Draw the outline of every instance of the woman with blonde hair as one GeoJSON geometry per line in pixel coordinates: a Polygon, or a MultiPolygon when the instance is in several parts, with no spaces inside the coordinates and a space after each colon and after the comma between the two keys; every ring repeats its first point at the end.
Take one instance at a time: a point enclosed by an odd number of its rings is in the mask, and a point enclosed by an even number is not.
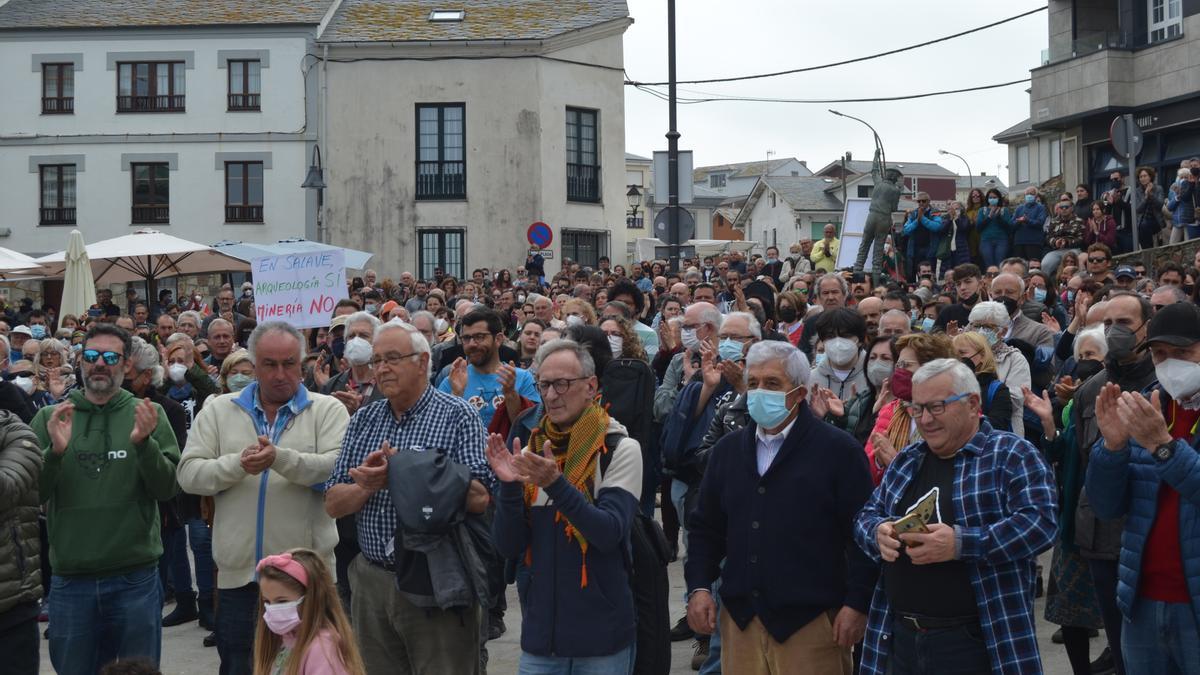
{"type": "Polygon", "coordinates": [[[990,345],[982,334],[975,332],[962,332],[953,338],[953,344],[956,352],[961,361],[975,372],[980,388],[982,411],[995,430],[1009,431],[1011,427],[1012,403],[1007,385],[998,379],[996,361],[990,345]]]}
{"type": "Polygon", "coordinates": [[[591,304],[579,298],[571,298],[562,304],[563,321],[569,326],[574,325],[596,325],[597,321],[597,317],[594,309],[591,304]]]}
{"type": "Polygon", "coordinates": [[[366,671],[348,619],[344,611],[332,577],[326,565],[314,551],[299,548],[283,553],[265,557],[257,565],[260,595],[259,611],[261,619],[258,623],[254,643],[254,675],[365,675],[366,671]]]}
{"type": "Polygon", "coordinates": [[[918,427],[908,411],[912,393],[912,375],[924,364],[937,359],[955,357],[954,348],[949,338],[944,334],[915,333],[898,337],[892,345],[892,350],[895,367],[891,377],[885,382],[875,404],[876,422],[865,447],[874,481],[877,486],[884,472],[898,453],[910,444],[921,440],[918,427]]]}
{"type": "Polygon", "coordinates": [[[250,358],[249,353],[246,349],[238,349],[225,358],[220,367],[218,384],[222,393],[235,393],[239,392],[255,380],[255,372],[254,365],[250,358]]]}

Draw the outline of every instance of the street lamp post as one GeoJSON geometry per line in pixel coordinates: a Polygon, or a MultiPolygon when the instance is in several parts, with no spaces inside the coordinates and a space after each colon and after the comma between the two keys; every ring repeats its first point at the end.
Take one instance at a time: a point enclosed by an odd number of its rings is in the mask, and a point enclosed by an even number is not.
{"type": "Polygon", "coordinates": [[[953,156],[959,159],[963,162],[967,169],[969,181],[969,190],[973,190],[973,175],[969,164],[965,158],[955,153],[943,149],[939,149],[938,152],[942,155],[948,155],[953,156]]]}
{"type": "Polygon", "coordinates": [[[668,79],[669,129],[666,135],[668,142],[668,206],[669,270],[675,271],[679,269],[680,243],[679,238],[679,189],[678,142],[680,134],[677,130],[676,93],[675,4],[675,0],[667,0],[668,20],[668,79]]]}
{"type": "Polygon", "coordinates": [[[629,208],[628,214],[630,219],[628,224],[631,226],[635,220],[640,209],[641,204],[642,194],[637,185],[630,185],[626,195],[629,208]]]}
{"type": "Polygon", "coordinates": [[[301,187],[307,189],[315,189],[317,193],[317,208],[316,229],[318,242],[326,244],[323,223],[323,193],[327,185],[324,179],[319,146],[314,144],[313,149],[312,162],[309,168],[305,179],[301,187]]]}
{"type": "Polygon", "coordinates": [[[867,122],[859,118],[831,109],[829,110],[832,114],[857,121],[868,127],[872,132],[876,146],[880,152],[880,156],[882,168],[886,168],[886,159],[880,137],[874,128],[867,122]]]}

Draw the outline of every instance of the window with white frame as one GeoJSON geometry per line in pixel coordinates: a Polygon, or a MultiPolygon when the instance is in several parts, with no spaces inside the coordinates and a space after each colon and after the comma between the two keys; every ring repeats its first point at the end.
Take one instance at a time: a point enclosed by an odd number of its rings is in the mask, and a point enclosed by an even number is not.
{"type": "Polygon", "coordinates": [[[1056,138],[1049,141],[1049,177],[1057,176],[1061,175],[1061,162],[1062,146],[1061,139],[1056,138]]]}
{"type": "Polygon", "coordinates": [[[1149,42],[1153,43],[1176,37],[1182,34],[1182,0],[1148,0],[1148,22],[1149,42]]]}
{"type": "Polygon", "coordinates": [[[1028,144],[1022,144],[1016,148],[1016,183],[1024,183],[1030,181],[1030,149],[1028,144]]]}

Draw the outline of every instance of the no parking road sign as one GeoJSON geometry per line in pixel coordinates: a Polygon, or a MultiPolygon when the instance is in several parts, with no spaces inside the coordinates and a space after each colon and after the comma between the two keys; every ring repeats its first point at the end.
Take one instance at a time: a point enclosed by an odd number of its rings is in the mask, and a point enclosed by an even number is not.
{"type": "Polygon", "coordinates": [[[528,242],[534,247],[541,249],[545,249],[549,247],[553,240],[553,235],[551,227],[543,222],[538,221],[533,223],[528,229],[527,234],[528,242]]]}

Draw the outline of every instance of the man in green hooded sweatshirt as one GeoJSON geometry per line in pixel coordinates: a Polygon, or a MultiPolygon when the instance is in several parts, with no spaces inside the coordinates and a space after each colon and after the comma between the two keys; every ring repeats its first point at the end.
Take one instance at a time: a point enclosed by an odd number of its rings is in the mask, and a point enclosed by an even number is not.
{"type": "Polygon", "coordinates": [[[146,399],[139,399],[121,387],[131,347],[131,336],[112,324],[97,323],[87,333],[81,354],[84,389],[73,391],[63,403],[41,409],[31,424],[44,451],[44,468],[40,477],[40,495],[47,508],[52,576],[50,600],[49,651],[54,670],[61,675],[93,675],[106,664],[118,659],[144,658],[158,664],[161,652],[162,590],[156,565],[163,552],[157,502],[171,498],[177,490],[175,472],[181,453],[163,409],[146,399]]]}

